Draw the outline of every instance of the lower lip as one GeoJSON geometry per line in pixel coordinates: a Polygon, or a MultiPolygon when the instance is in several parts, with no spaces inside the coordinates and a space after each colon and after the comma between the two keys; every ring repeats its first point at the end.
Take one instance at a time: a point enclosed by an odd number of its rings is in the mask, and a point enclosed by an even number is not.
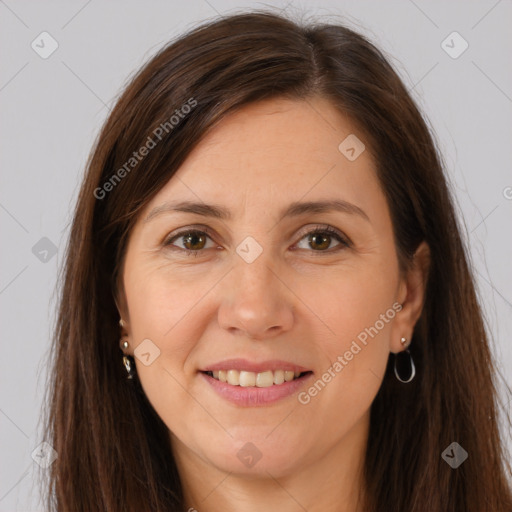
{"type": "Polygon", "coordinates": [[[220,381],[204,373],[200,372],[200,374],[206,381],[220,396],[237,405],[249,407],[262,406],[269,405],[292,395],[300,389],[312,377],[313,373],[309,373],[297,379],[278,385],[274,385],[267,387],[250,387],[234,386],[220,381]]]}

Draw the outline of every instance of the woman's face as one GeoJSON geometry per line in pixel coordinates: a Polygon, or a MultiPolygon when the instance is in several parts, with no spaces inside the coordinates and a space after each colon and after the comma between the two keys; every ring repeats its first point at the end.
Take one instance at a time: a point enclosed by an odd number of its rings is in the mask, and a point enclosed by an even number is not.
{"type": "Polygon", "coordinates": [[[389,211],[368,149],[361,151],[366,140],[327,100],[317,98],[304,101],[274,99],[252,104],[222,120],[194,150],[178,171],[150,202],[131,233],[123,268],[124,297],[120,308],[141,384],[153,407],[168,427],[177,461],[190,460],[228,472],[282,476],[323,459],[326,454],[360,452],[366,441],[370,406],[381,384],[390,352],[401,351],[400,337],[410,338],[417,315],[408,305],[407,283],[400,277],[389,211]],[[321,202],[337,202],[338,209],[312,205],[321,202]]]}

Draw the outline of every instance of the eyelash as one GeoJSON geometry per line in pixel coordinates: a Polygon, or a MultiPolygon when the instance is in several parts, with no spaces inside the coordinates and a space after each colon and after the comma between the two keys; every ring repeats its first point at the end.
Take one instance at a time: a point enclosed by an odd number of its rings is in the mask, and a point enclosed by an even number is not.
{"type": "MultiPolygon", "coordinates": [[[[320,254],[324,253],[331,254],[352,246],[348,238],[344,236],[336,229],[330,226],[320,226],[312,229],[300,237],[299,242],[308,236],[316,234],[326,234],[340,242],[340,246],[334,250],[316,251],[312,250],[308,252],[320,254]]],[[[173,241],[191,234],[202,234],[206,235],[213,240],[214,235],[210,229],[205,226],[201,226],[201,228],[191,228],[183,230],[166,239],[163,244],[164,246],[172,250],[185,251],[187,256],[196,256],[201,252],[205,251],[205,249],[195,250],[190,250],[179,247],[171,247],[173,241]]]]}

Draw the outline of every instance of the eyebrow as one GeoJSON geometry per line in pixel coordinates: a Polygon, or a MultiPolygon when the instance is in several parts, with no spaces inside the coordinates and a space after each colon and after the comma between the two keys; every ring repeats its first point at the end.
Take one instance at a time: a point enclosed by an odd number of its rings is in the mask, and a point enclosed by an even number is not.
{"type": "MultiPolygon", "coordinates": [[[[370,222],[368,215],[359,207],[347,201],[338,199],[303,202],[293,202],[281,212],[279,220],[289,217],[297,217],[305,214],[322,213],[326,213],[332,211],[337,211],[349,214],[357,215],[370,222]]],[[[188,201],[183,201],[179,202],[167,202],[153,209],[144,220],[144,224],[152,219],[164,213],[177,212],[181,212],[190,213],[206,217],[217,218],[223,220],[230,220],[232,216],[229,210],[219,205],[213,204],[199,203],[188,201]]]]}

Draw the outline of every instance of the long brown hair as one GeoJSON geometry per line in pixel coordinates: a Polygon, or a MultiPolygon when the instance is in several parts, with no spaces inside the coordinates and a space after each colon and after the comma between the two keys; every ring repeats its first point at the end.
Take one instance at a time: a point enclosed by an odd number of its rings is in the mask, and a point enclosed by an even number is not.
{"type": "Polygon", "coordinates": [[[51,467],[47,492],[49,509],[61,511],[159,511],[182,510],[185,505],[166,427],[147,400],[137,378],[127,382],[119,348],[118,269],[126,248],[127,238],[142,209],[174,174],[194,147],[218,121],[243,106],[262,99],[281,97],[307,101],[315,95],[324,97],[359,127],[376,162],[380,182],[388,200],[401,267],[405,269],[421,240],[430,246],[431,261],[423,312],[415,328],[411,349],[418,375],[409,385],[400,384],[393,376],[391,356],[381,388],[372,405],[368,446],[365,464],[365,486],[368,512],[501,512],[512,509],[509,466],[500,439],[496,375],[482,314],[439,153],[432,133],[411,96],[381,51],[363,36],[340,24],[300,23],[264,10],[227,16],[203,24],[163,48],[132,78],[100,132],[90,157],[76,207],[63,270],[59,312],[55,331],[46,424],[47,439],[59,455],[51,467]],[[467,451],[468,459],[455,470],[440,455],[454,441],[467,451]],[[142,157],[132,161],[134,151],[149,143],[148,136],[156,144],[142,157]]]}

